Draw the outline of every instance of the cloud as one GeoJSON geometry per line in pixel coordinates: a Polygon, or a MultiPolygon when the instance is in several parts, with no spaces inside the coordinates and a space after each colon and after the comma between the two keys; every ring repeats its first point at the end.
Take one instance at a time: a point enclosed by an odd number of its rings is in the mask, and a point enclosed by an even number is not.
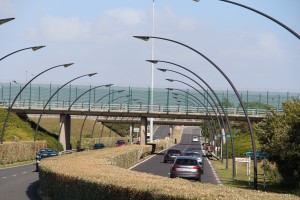
{"type": "Polygon", "coordinates": [[[81,21],[76,17],[71,17],[67,18],[48,16],[43,18],[42,18],[38,27],[36,28],[30,28],[27,33],[29,38],[39,38],[56,42],[68,42],[83,41],[87,39],[91,30],[90,23],[81,21]]]}
{"type": "Polygon", "coordinates": [[[131,27],[139,25],[144,23],[146,17],[144,13],[140,11],[132,9],[126,8],[121,8],[123,9],[118,9],[110,10],[105,12],[106,17],[117,22],[118,24],[126,26],[131,26],[131,27]]]}

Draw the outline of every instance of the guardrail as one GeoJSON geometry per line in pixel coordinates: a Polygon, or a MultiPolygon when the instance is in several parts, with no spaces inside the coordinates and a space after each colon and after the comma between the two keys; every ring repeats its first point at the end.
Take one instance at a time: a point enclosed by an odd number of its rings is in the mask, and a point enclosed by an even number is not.
{"type": "MultiPolygon", "coordinates": [[[[70,108],[70,110],[82,110],[97,111],[99,110],[132,112],[149,112],[172,113],[190,114],[194,113],[201,114],[206,114],[211,113],[209,114],[214,115],[215,111],[217,114],[217,109],[210,107],[191,106],[175,105],[151,105],[139,103],[134,103],[130,104],[124,103],[116,103],[112,104],[106,103],[101,102],[93,104],[86,102],[77,103],[73,104],[71,108],[70,107],[70,103],[67,101],[57,102],[56,100],[55,102],[51,102],[47,105],[46,109],[51,109],[51,108],[68,110],[70,108]]],[[[13,108],[34,109],[44,109],[46,101],[29,101],[23,100],[25,101],[16,101],[13,106],[13,108]]],[[[246,108],[248,116],[266,116],[270,111],[266,109],[246,108]]],[[[224,108],[225,112],[229,115],[244,115],[243,109],[239,108],[224,108]]],[[[0,108],[9,108],[9,102],[0,102],[0,108]]],[[[280,109],[275,110],[279,113],[284,112],[280,109]]]]}

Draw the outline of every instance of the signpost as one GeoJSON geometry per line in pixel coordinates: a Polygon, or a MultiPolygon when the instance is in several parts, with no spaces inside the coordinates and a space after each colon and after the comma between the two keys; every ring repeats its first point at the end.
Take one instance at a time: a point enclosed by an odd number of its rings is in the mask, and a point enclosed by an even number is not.
{"type": "MultiPolygon", "coordinates": [[[[259,157],[263,157],[264,159],[263,165],[264,167],[264,189],[266,186],[266,168],[267,162],[266,157],[269,157],[269,154],[265,152],[256,152],[256,156],[259,157]]],[[[246,156],[249,156],[249,158],[253,156],[253,152],[248,152],[247,151],[246,156]]]]}

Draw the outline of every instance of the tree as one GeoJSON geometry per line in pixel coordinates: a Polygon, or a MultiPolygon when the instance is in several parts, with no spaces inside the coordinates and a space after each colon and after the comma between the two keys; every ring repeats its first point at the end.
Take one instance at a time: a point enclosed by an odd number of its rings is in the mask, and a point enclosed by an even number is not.
{"type": "Polygon", "coordinates": [[[300,100],[294,99],[283,103],[283,114],[279,114],[273,111],[261,122],[256,125],[255,128],[258,139],[262,149],[261,150],[266,152],[270,154],[269,160],[276,164],[277,168],[283,179],[282,183],[286,186],[292,188],[300,188],[300,100]]]}

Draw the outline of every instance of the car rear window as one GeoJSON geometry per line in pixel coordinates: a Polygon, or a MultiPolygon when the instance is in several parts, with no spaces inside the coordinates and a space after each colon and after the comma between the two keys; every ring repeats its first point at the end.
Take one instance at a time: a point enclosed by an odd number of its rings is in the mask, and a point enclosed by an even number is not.
{"type": "Polygon", "coordinates": [[[180,150],[168,150],[168,153],[173,154],[180,154],[181,153],[180,150]]]}
{"type": "Polygon", "coordinates": [[[176,164],[181,165],[197,165],[198,164],[196,160],[192,159],[177,159],[176,162],[176,164]]]}

